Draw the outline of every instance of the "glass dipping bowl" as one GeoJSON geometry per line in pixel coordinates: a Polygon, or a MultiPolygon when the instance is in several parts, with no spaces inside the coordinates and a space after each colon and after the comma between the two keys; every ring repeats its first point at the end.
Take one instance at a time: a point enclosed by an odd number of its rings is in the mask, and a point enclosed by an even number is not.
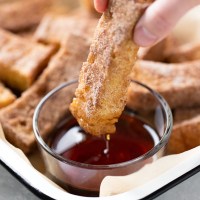
{"type": "Polygon", "coordinates": [[[146,91],[152,98],[155,108],[149,112],[132,108],[127,108],[127,110],[146,123],[155,131],[157,138],[154,147],[142,155],[134,159],[128,161],[115,164],[103,165],[97,165],[82,163],[67,159],[63,157],[51,148],[51,141],[55,136],[56,130],[62,125],[63,121],[71,116],[69,109],[69,106],[74,96],[75,90],[78,85],[77,80],[64,83],[48,93],[40,102],[36,108],[33,119],[33,125],[34,133],[43,156],[45,163],[48,176],[59,185],[69,192],[73,194],[85,196],[98,196],[98,194],[101,182],[105,176],[118,176],[131,174],[139,169],[147,163],[149,163],[164,155],[165,147],[169,139],[172,129],[172,116],[171,111],[167,103],[162,96],[147,86],[139,82],[132,80],[131,83],[134,89],[134,85],[146,91]]]}

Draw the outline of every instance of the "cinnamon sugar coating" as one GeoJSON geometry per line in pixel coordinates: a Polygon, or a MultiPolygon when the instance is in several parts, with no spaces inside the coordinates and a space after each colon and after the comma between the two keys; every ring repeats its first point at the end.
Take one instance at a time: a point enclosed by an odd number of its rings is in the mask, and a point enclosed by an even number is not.
{"type": "Polygon", "coordinates": [[[82,128],[87,132],[94,135],[109,134],[115,132],[115,124],[125,107],[127,98],[127,89],[130,82],[129,75],[135,62],[138,49],[137,45],[133,43],[132,32],[135,25],[142,13],[144,5],[144,3],[136,3],[131,0],[125,0],[121,1],[117,0],[113,0],[109,2],[108,8],[100,19],[94,35],[94,39],[90,48],[90,52],[88,56],[87,62],[83,63],[79,78],[79,85],[76,91],[74,99],[70,107],[72,113],[79,123],[82,128]]]}
{"type": "MultiPolygon", "coordinates": [[[[15,101],[10,105],[0,110],[0,121],[6,137],[9,142],[15,146],[21,149],[25,153],[29,153],[33,151],[36,145],[36,139],[34,136],[32,126],[33,115],[35,108],[40,101],[43,97],[45,95],[54,88],[61,84],[61,83],[69,81],[78,77],[82,62],[86,59],[89,49],[89,45],[87,40],[85,37],[79,36],[73,34],[69,34],[65,44],[59,51],[52,59],[47,67],[42,74],[38,79],[32,86],[32,87],[25,91],[22,96],[15,101]]],[[[75,89],[68,93],[67,98],[61,98],[58,106],[53,99],[51,103],[53,105],[49,107],[41,120],[41,124],[45,124],[42,128],[42,136],[47,136],[50,131],[54,128],[56,124],[62,117],[66,112],[72,97],[75,89]],[[53,111],[55,113],[52,115],[53,111]]]]}

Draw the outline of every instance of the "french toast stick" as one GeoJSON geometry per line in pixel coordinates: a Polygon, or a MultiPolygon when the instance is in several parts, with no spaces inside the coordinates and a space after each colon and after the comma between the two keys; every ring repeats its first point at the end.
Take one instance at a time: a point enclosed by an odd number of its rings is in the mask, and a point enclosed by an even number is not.
{"type": "Polygon", "coordinates": [[[188,108],[184,107],[182,107],[175,109],[173,112],[173,116],[174,124],[177,124],[186,120],[190,120],[190,119],[195,117],[199,115],[200,115],[200,107],[192,107],[188,108]]]}
{"type": "Polygon", "coordinates": [[[129,75],[135,62],[138,49],[137,45],[133,43],[132,35],[134,27],[142,13],[143,12],[144,4],[139,1],[136,3],[132,0],[125,0],[121,1],[117,0],[110,0],[107,9],[100,19],[94,34],[94,38],[90,47],[90,52],[86,61],[82,67],[79,78],[79,85],[76,91],[74,100],[70,106],[70,109],[72,113],[77,120],[80,126],[87,132],[94,135],[109,134],[115,132],[115,125],[124,108],[126,103],[127,91],[130,82],[129,75]]]}
{"type": "Polygon", "coordinates": [[[18,1],[13,1],[0,4],[0,26],[1,28],[16,32],[32,27],[38,24],[45,13],[49,10],[52,5],[54,0],[22,0],[18,1]]]}
{"type": "MultiPolygon", "coordinates": [[[[32,129],[32,119],[34,111],[41,98],[51,90],[60,84],[67,81],[77,78],[83,61],[86,59],[89,49],[89,44],[87,39],[83,37],[70,34],[67,39],[65,44],[50,62],[50,63],[36,82],[27,90],[13,103],[0,111],[0,121],[6,136],[9,142],[23,150],[26,153],[30,153],[34,148],[36,144],[35,138],[32,129]]],[[[51,130],[55,124],[54,124],[63,114],[63,112],[66,112],[65,108],[70,104],[67,104],[67,99],[60,98],[60,102],[57,109],[57,113],[52,113],[51,107],[45,117],[52,119],[52,123],[48,123],[45,128],[44,126],[43,134],[47,134],[48,130],[51,130]]],[[[74,94],[74,90],[69,96],[74,94]]]]}
{"type": "Polygon", "coordinates": [[[177,46],[167,52],[167,56],[166,61],[170,63],[181,63],[195,60],[199,60],[200,58],[200,43],[199,43],[189,42],[191,43],[182,44],[184,45],[177,46]]]}
{"type": "Polygon", "coordinates": [[[199,145],[200,145],[200,115],[196,115],[198,116],[192,118],[188,120],[185,120],[174,125],[173,129],[167,148],[168,153],[172,154],[173,153],[180,153],[193,148],[199,145]]]}
{"type": "Polygon", "coordinates": [[[181,107],[183,108],[178,108],[173,111],[173,115],[174,123],[173,129],[169,142],[167,146],[167,152],[171,154],[174,153],[180,153],[186,151],[199,145],[200,145],[199,135],[200,131],[200,107],[195,107],[189,108],[181,107]]]}
{"type": "Polygon", "coordinates": [[[168,57],[169,52],[171,52],[171,49],[174,48],[175,42],[174,43],[174,38],[170,35],[168,36],[156,44],[152,46],[148,47],[141,47],[138,52],[138,59],[143,60],[147,60],[157,62],[166,62],[168,57]]]}
{"type": "Polygon", "coordinates": [[[40,42],[53,44],[62,45],[63,42],[65,42],[66,36],[66,31],[69,35],[70,32],[74,34],[81,35],[89,35],[93,34],[94,30],[95,27],[97,23],[97,19],[86,13],[82,11],[69,15],[57,15],[49,14],[45,15],[38,27],[34,35],[35,39],[40,42]],[[76,27],[78,26],[79,28],[76,27]]]}
{"type": "MultiPolygon", "coordinates": [[[[131,78],[139,81],[147,85],[161,94],[165,98],[172,109],[179,107],[192,107],[200,105],[199,96],[200,98],[200,82],[199,78],[200,68],[200,60],[194,61],[174,64],[174,63],[170,64],[157,62],[147,61],[141,61],[141,60],[136,63],[133,73],[131,74],[131,78]]],[[[141,88],[134,85],[129,88],[128,95],[128,100],[127,105],[132,108],[138,109],[142,109],[151,110],[155,108],[155,104],[150,93],[141,89],[141,88]],[[146,105],[145,107],[142,105],[146,105]]]]}
{"type": "Polygon", "coordinates": [[[0,52],[0,80],[4,82],[13,88],[23,91],[31,85],[46,66],[50,58],[55,52],[55,46],[47,46],[28,40],[4,30],[0,29],[0,47],[1,45],[0,52]]]}

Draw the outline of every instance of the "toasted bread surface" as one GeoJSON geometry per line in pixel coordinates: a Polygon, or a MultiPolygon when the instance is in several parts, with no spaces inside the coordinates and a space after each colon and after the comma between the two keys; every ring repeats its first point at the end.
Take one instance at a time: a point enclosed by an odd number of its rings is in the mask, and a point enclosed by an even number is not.
{"type": "Polygon", "coordinates": [[[16,97],[12,92],[11,90],[7,88],[0,82],[0,108],[2,108],[12,103],[16,98],[16,97]]]}
{"type": "Polygon", "coordinates": [[[22,91],[30,87],[37,77],[43,70],[46,66],[50,58],[55,51],[55,46],[47,46],[25,39],[18,36],[7,31],[0,29],[0,47],[1,45],[0,52],[0,80],[5,82],[12,87],[22,91]]]}
{"type": "Polygon", "coordinates": [[[34,26],[38,24],[43,16],[50,8],[53,4],[54,0],[19,0],[21,1],[16,1],[6,2],[2,4],[0,4],[0,27],[11,31],[17,32],[34,26]]]}
{"type": "MultiPolygon", "coordinates": [[[[165,98],[172,109],[179,107],[191,107],[200,105],[199,96],[200,98],[200,83],[199,79],[200,67],[200,61],[198,60],[196,61],[187,62],[181,63],[170,63],[172,64],[158,62],[148,61],[138,61],[131,76],[132,79],[135,79],[147,85],[153,89],[158,92],[165,98]]],[[[127,105],[133,108],[151,110],[155,108],[155,102],[151,94],[146,91],[141,89],[141,87],[131,86],[128,92],[128,100],[127,105]],[[142,105],[146,105],[145,107],[142,105]]]]}
{"type": "Polygon", "coordinates": [[[83,11],[76,11],[76,12],[70,15],[65,14],[61,15],[57,15],[49,14],[45,15],[37,29],[34,35],[34,38],[38,41],[45,43],[51,43],[55,44],[60,45],[65,42],[67,35],[66,33],[70,34],[70,32],[77,35],[88,35],[93,34],[94,30],[95,27],[97,23],[97,19],[93,17],[87,13],[83,11]]]}
{"type": "Polygon", "coordinates": [[[133,43],[132,32],[135,25],[142,13],[143,3],[135,3],[135,1],[126,0],[122,1],[112,0],[109,4],[107,10],[100,19],[97,27],[87,60],[82,67],[79,78],[79,85],[76,91],[76,95],[70,107],[72,113],[78,121],[80,125],[85,131],[94,135],[109,134],[115,132],[115,125],[125,106],[127,97],[126,93],[130,82],[129,75],[135,62],[138,49],[137,45],[133,43]]]}
{"type": "MultiPolygon", "coordinates": [[[[44,95],[57,86],[62,83],[77,78],[81,67],[82,62],[85,60],[89,50],[89,44],[86,38],[81,37],[70,34],[67,41],[65,46],[63,46],[47,67],[39,78],[32,87],[25,91],[20,98],[19,98],[13,103],[0,111],[0,121],[4,130],[6,136],[9,141],[10,142],[21,149],[26,153],[30,153],[34,149],[36,142],[33,132],[32,127],[32,119],[34,111],[37,105],[44,95]]],[[[56,109],[50,108],[46,114],[44,114],[44,126],[42,134],[48,134],[48,131],[52,129],[57,121],[66,111],[67,103],[67,99],[61,98],[58,106],[56,109]]],[[[68,95],[72,97],[74,94],[74,92],[68,95]]],[[[43,123],[42,121],[39,123],[43,123]]]]}

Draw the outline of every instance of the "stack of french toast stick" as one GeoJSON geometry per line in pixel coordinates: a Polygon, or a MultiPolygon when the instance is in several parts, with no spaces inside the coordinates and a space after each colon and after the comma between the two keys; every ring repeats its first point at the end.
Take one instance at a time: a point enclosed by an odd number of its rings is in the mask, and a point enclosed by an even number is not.
{"type": "MultiPolygon", "coordinates": [[[[78,78],[82,63],[86,60],[95,28],[98,22],[98,14],[95,13],[91,0],[80,0],[84,6],[71,11],[70,7],[64,10],[57,8],[56,0],[12,0],[6,1],[2,0],[0,3],[0,121],[8,141],[28,154],[35,151],[36,143],[32,128],[32,119],[35,108],[41,99],[46,94],[61,83],[78,78]]],[[[200,83],[199,79],[200,69],[200,43],[193,43],[179,44],[174,37],[170,35],[154,46],[149,48],[141,49],[138,55],[138,60],[131,75],[131,78],[141,81],[154,89],[164,96],[173,111],[174,119],[174,125],[168,148],[169,153],[178,153],[192,148],[200,144],[200,83]]],[[[140,103],[146,99],[146,94],[138,88],[131,88],[130,86],[127,105],[131,107],[136,107],[143,110],[140,103]]],[[[62,114],[62,108],[66,106],[66,99],[60,99],[60,106],[56,112],[62,114]]],[[[151,111],[154,105],[148,100],[146,107],[147,111],[151,111]]],[[[66,0],[64,6],[68,5],[66,0]]]]}
{"type": "MultiPolygon", "coordinates": [[[[92,36],[98,20],[94,15],[81,8],[72,11],[58,12],[58,8],[54,13],[54,1],[44,0],[19,0],[17,1],[4,2],[0,4],[0,9],[4,10],[4,19],[2,24],[0,20],[0,106],[0,121],[7,139],[11,143],[21,149],[26,153],[33,152],[36,145],[36,143],[32,128],[32,119],[35,108],[43,96],[51,90],[62,83],[71,80],[77,79],[83,62],[86,60],[92,36]],[[15,12],[15,23],[11,24],[9,21],[13,16],[15,12]],[[7,7],[14,9],[13,14],[11,11],[7,12],[7,7]],[[29,11],[27,17],[27,9],[29,11]]],[[[60,111],[58,107],[58,113],[62,110],[66,103],[64,99],[60,99],[60,111]]]]}
{"type": "MultiPolygon", "coordinates": [[[[168,146],[168,153],[179,153],[200,145],[200,82],[199,78],[200,76],[200,41],[195,42],[183,43],[179,42],[175,36],[171,35],[154,46],[155,47],[141,49],[138,60],[131,77],[144,83],[160,93],[167,101],[173,113],[174,123],[172,134],[168,146]]],[[[155,106],[148,94],[138,88],[129,88],[128,106],[140,109],[152,110],[155,106]],[[140,105],[144,105],[142,102],[146,104],[145,108],[140,105]]]]}

